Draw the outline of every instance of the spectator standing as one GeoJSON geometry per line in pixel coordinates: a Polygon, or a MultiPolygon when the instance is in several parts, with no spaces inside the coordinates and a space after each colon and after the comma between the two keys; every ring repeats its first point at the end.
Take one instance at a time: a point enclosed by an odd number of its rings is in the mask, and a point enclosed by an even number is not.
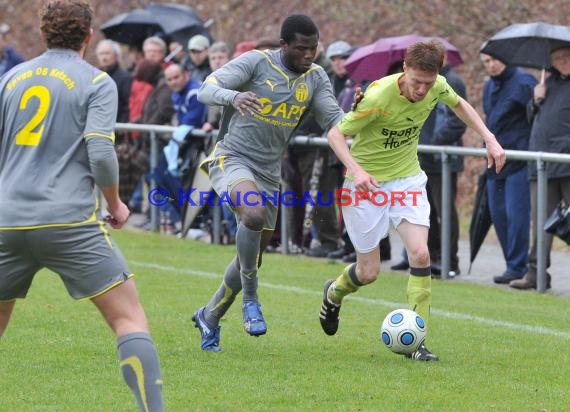
{"type": "Polygon", "coordinates": [[[197,100],[197,93],[201,83],[192,78],[188,70],[178,63],[172,63],[165,71],[165,81],[172,92],[171,97],[172,103],[176,116],[178,127],[169,143],[163,148],[155,173],[157,186],[166,188],[175,201],[167,204],[162,211],[165,222],[164,234],[174,234],[180,225],[181,220],[178,193],[182,185],[180,177],[179,160],[182,155],[179,148],[197,144],[203,145],[202,139],[197,143],[189,134],[193,128],[200,129],[205,121],[207,106],[197,100]]]}
{"type": "MultiPolygon", "coordinates": [[[[220,68],[230,60],[230,52],[229,48],[225,42],[220,41],[212,44],[212,46],[208,48],[209,61],[212,71],[214,71],[220,68]]],[[[207,112],[207,120],[202,127],[204,131],[208,133],[219,128],[223,106],[217,106],[213,105],[208,107],[207,112]]]]}
{"type": "Polygon", "coordinates": [[[197,100],[197,93],[201,83],[191,77],[189,71],[179,64],[175,62],[165,70],[165,79],[167,84],[171,91],[171,100],[176,116],[178,126],[188,126],[191,128],[202,128],[206,114],[207,106],[197,100]]]}
{"type": "MultiPolygon", "coordinates": [[[[295,192],[298,202],[307,193],[314,193],[314,206],[309,202],[291,207],[289,215],[289,230],[292,241],[291,250],[294,252],[302,248],[306,256],[323,258],[333,251],[337,249],[340,240],[336,210],[336,206],[333,201],[334,193],[337,188],[339,170],[336,163],[336,159],[330,148],[305,145],[290,145],[284,157],[284,178],[290,191],[295,192]]],[[[323,137],[324,131],[316,121],[313,115],[310,114],[303,119],[293,136],[323,137]]],[[[330,59],[323,49],[320,41],[315,58],[315,63],[320,65],[330,77],[333,73],[330,59]]],[[[345,47],[338,50],[339,55],[350,55],[350,46],[347,42],[345,47]]]]}
{"type": "MultiPolygon", "coordinates": [[[[152,89],[144,103],[140,121],[144,124],[166,125],[172,123],[174,112],[171,100],[171,91],[168,86],[165,79],[163,70],[161,70],[158,75],[155,83],[155,87],[152,89]]],[[[160,64],[162,69],[166,68],[170,64],[164,63],[164,58],[166,54],[166,43],[160,38],[155,36],[146,39],[143,45],[143,55],[145,60],[160,64]]]]}
{"type": "MultiPolygon", "coordinates": [[[[134,131],[125,134],[123,141],[116,146],[116,150],[119,163],[119,184],[120,196],[123,201],[128,202],[131,210],[140,211],[142,206],[140,197],[143,195],[135,190],[139,186],[141,178],[149,167],[148,145],[145,139],[141,139],[141,133],[134,131]]],[[[133,123],[141,123],[144,105],[148,97],[158,82],[162,69],[160,64],[142,58],[137,64],[134,71],[128,105],[129,109],[128,122],[133,123]]]]}
{"type": "MultiPolygon", "coordinates": [[[[331,83],[340,106],[345,112],[349,112],[352,106],[356,90],[362,90],[363,85],[358,83],[354,83],[349,77],[348,73],[345,67],[345,63],[352,53],[354,49],[350,44],[342,40],[331,43],[327,49],[327,56],[331,62],[331,67],[332,73],[330,77],[331,83]]],[[[351,240],[342,223],[342,239],[344,243],[342,247],[329,253],[327,257],[336,259],[341,258],[343,262],[350,263],[356,262],[357,255],[351,240]]],[[[380,240],[380,257],[382,261],[391,259],[391,247],[389,235],[380,240]]],[[[333,153],[331,159],[338,171],[337,175],[339,179],[337,183],[338,188],[342,187],[342,182],[344,174],[344,168],[333,153]]],[[[388,74],[401,71],[402,61],[391,67],[388,74]]]]}
{"type": "Polygon", "coordinates": [[[208,50],[210,46],[210,40],[205,36],[200,34],[192,37],[188,43],[188,49],[192,66],[192,77],[202,82],[203,82],[208,75],[212,72],[210,65],[208,54],[208,50]]]}
{"type": "Polygon", "coordinates": [[[169,63],[179,63],[188,70],[190,69],[190,59],[188,54],[184,46],[176,40],[171,40],[168,44],[168,48],[169,54],[164,59],[169,63]]]}
{"type": "Polygon", "coordinates": [[[12,46],[8,44],[8,34],[10,31],[10,25],[1,22],[0,27],[0,76],[6,73],[15,66],[20,63],[24,61],[24,60],[15,50],[12,46]]]}
{"type": "Polygon", "coordinates": [[[124,123],[129,122],[129,100],[131,91],[132,79],[132,75],[128,72],[120,67],[121,53],[121,49],[118,43],[112,40],[105,39],[99,42],[96,47],[96,56],[98,63],[98,67],[102,70],[108,73],[115,82],[118,90],[118,103],[117,122],[124,123]]]}
{"type": "Polygon", "coordinates": [[[167,67],[171,63],[164,61],[167,53],[167,46],[165,41],[161,38],[157,36],[152,36],[145,39],[143,43],[143,58],[151,61],[157,63],[161,64],[163,69],[167,67]]]}
{"type": "MultiPolygon", "coordinates": [[[[219,41],[212,44],[208,50],[210,64],[212,71],[214,71],[220,68],[230,60],[230,50],[228,46],[225,42],[219,41]]],[[[223,224],[226,235],[227,244],[235,244],[235,237],[237,230],[237,222],[234,214],[227,203],[222,203],[223,224]]],[[[209,105],[211,106],[207,106],[207,119],[202,128],[205,132],[209,133],[220,128],[223,106],[209,105]]]]}
{"type": "MultiPolygon", "coordinates": [[[[529,102],[527,107],[532,123],[529,150],[570,154],[570,47],[556,47],[551,50],[552,73],[545,82],[536,85],[533,92],[533,97],[529,102]]],[[[531,208],[532,230],[532,245],[530,250],[528,271],[522,279],[511,281],[509,285],[517,289],[535,289],[537,285],[537,241],[538,231],[544,228],[537,228],[537,185],[535,169],[531,169],[531,208]]],[[[548,184],[547,189],[547,210],[550,214],[562,199],[570,204],[570,164],[564,163],[547,163],[548,184]]],[[[550,255],[553,238],[552,234],[546,233],[546,268],[550,267],[550,255]]],[[[551,288],[551,278],[547,272],[546,288],[551,288]]]]}
{"type": "MultiPolygon", "coordinates": [[[[143,61],[150,61],[150,66],[155,68],[149,72],[156,75],[152,80],[154,86],[150,90],[144,101],[137,100],[143,104],[141,113],[137,120],[138,123],[153,125],[168,125],[172,124],[174,114],[174,110],[171,99],[171,91],[168,86],[164,77],[163,68],[169,65],[163,61],[166,54],[166,43],[159,37],[154,36],[146,39],[143,43],[143,61]],[[159,64],[160,70],[156,74],[156,68],[159,64]]],[[[139,209],[138,203],[141,203],[140,209],[144,212],[149,212],[149,206],[142,195],[143,189],[143,183],[141,180],[137,186],[131,200],[134,209],[139,209]]],[[[141,139],[139,143],[139,147],[147,157],[147,169],[148,169],[150,150],[149,135],[146,133],[140,133],[141,139]]],[[[158,148],[160,154],[165,145],[165,141],[158,136],[158,148]]],[[[147,92],[148,86],[144,86],[147,92]]],[[[146,178],[154,177],[151,175],[146,178]]]]}
{"type": "MultiPolygon", "coordinates": [[[[504,273],[493,278],[495,283],[506,284],[513,280],[522,278],[527,271],[530,229],[530,192],[527,162],[522,161],[508,160],[500,174],[492,169],[487,169],[487,192],[491,216],[506,262],[506,269],[504,273]]],[[[490,78],[485,82],[483,92],[483,106],[486,118],[486,125],[495,135],[503,148],[514,150],[528,150],[531,126],[527,119],[526,106],[532,97],[533,89],[537,82],[534,77],[520,69],[485,54],[481,54],[481,60],[490,78]]]]}
{"type": "Polygon", "coordinates": [[[160,64],[143,58],[143,59],[138,62],[134,70],[129,99],[129,110],[128,121],[132,123],[140,123],[141,121],[144,105],[153,89],[155,88],[160,78],[162,72],[162,68],[160,64]]]}

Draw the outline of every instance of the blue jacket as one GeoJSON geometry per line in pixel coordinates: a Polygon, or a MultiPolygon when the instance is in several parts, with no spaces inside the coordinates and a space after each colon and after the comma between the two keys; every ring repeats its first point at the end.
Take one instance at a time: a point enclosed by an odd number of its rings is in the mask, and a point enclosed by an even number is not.
{"type": "MultiPolygon", "coordinates": [[[[493,132],[498,141],[504,149],[517,150],[528,150],[531,126],[527,119],[526,105],[532,97],[534,87],[537,83],[535,78],[521,69],[508,65],[501,74],[491,78],[485,82],[483,93],[483,106],[486,117],[486,124],[490,131],[493,132]]],[[[508,161],[499,175],[497,175],[494,168],[487,169],[488,177],[492,179],[499,178],[504,178],[525,167],[528,163],[521,161],[508,161]]]]}
{"type": "Polygon", "coordinates": [[[206,119],[207,111],[207,106],[197,100],[197,93],[202,83],[192,78],[187,84],[184,90],[172,93],[172,101],[176,114],[179,125],[187,125],[199,128],[202,126],[206,119]]]}
{"type": "Polygon", "coordinates": [[[0,77],[18,64],[22,63],[25,60],[21,56],[16,53],[15,49],[11,46],[5,46],[2,58],[0,58],[0,77]]]}

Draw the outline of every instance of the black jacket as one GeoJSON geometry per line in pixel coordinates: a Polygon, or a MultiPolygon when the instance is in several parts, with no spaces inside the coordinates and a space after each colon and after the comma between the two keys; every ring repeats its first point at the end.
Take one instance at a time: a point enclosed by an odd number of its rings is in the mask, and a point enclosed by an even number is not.
{"type": "MultiPolygon", "coordinates": [[[[546,80],[546,97],[540,105],[534,105],[532,98],[528,106],[530,118],[533,121],[529,144],[529,151],[537,151],[570,154],[570,76],[562,77],[559,72],[553,70],[553,74],[546,80]]],[[[549,178],[570,177],[570,163],[547,163],[547,174],[549,178]]],[[[530,168],[531,177],[536,178],[536,167],[533,163],[530,168]]]]}
{"type": "Polygon", "coordinates": [[[128,72],[122,69],[116,64],[106,70],[106,71],[115,82],[118,90],[118,101],[117,122],[126,123],[128,122],[129,112],[129,100],[131,91],[132,75],[128,72]]]}
{"type": "MultiPolygon", "coordinates": [[[[438,103],[436,107],[431,112],[423,126],[420,134],[419,143],[425,145],[439,145],[462,146],[462,137],[466,129],[465,123],[455,115],[455,113],[446,105],[442,103],[438,103]]],[[[440,74],[445,77],[447,81],[457,94],[467,100],[465,83],[461,79],[449,66],[445,66],[441,69],[440,74]]],[[[419,154],[420,165],[427,174],[441,174],[441,165],[442,163],[440,154],[419,154]]],[[[463,170],[463,157],[459,156],[450,156],[450,165],[451,171],[456,173],[463,170]]]]}

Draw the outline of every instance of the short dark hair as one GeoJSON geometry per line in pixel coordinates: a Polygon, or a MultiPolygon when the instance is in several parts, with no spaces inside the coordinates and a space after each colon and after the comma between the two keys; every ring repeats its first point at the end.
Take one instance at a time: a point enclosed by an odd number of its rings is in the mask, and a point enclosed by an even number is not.
{"type": "Polygon", "coordinates": [[[281,32],[280,37],[288,44],[295,40],[296,33],[306,36],[311,36],[316,34],[318,39],[319,35],[319,32],[317,27],[311,18],[308,16],[300,14],[294,14],[287,17],[283,22],[281,28],[281,32]]]}
{"type": "Polygon", "coordinates": [[[45,2],[40,10],[41,30],[44,35],[48,48],[59,48],[68,49],[79,51],[91,28],[91,24],[93,17],[93,13],[88,2],[84,0],[49,0],[45,2]]]}
{"type": "Polygon", "coordinates": [[[431,73],[438,73],[443,65],[445,53],[445,48],[442,43],[434,39],[428,41],[418,42],[411,45],[406,51],[405,59],[404,61],[407,67],[420,70],[431,73]]]}

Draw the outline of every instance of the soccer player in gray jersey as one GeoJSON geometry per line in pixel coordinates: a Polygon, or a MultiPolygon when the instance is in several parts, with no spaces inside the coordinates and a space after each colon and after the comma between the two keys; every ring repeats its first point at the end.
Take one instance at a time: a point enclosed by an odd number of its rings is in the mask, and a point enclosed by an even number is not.
{"type": "Polygon", "coordinates": [[[121,253],[110,237],[102,219],[94,189],[99,187],[108,205],[109,220],[112,227],[120,229],[129,217],[129,210],[118,196],[118,167],[114,147],[114,130],[118,101],[116,85],[108,75],[85,62],[83,56],[92,36],[92,11],[86,0],[47,0],[40,11],[42,37],[46,41],[48,50],[38,57],[14,68],[0,79],[0,334],[5,331],[17,298],[25,298],[35,274],[42,268],[47,268],[59,274],[69,293],[74,299],[91,299],[116,335],[122,373],[135,398],[141,411],[163,411],[162,385],[158,355],[148,330],[147,319],[139,300],[132,275],[121,253]]]}
{"type": "Polygon", "coordinates": [[[330,82],[324,70],[313,63],[319,40],[318,29],[311,19],[304,15],[291,15],[284,20],[281,29],[280,48],[276,50],[248,52],[231,61],[207,77],[198,94],[199,100],[206,104],[224,106],[220,135],[222,139],[202,166],[208,172],[214,190],[234,208],[238,221],[236,240],[237,254],[226,269],[222,283],[208,304],[197,311],[192,318],[201,334],[203,350],[219,351],[220,330],[219,321],[234,301],[237,294],[243,289],[243,323],[246,332],[253,336],[264,335],[267,328],[257,296],[257,271],[262,261],[262,254],[270,239],[276,223],[280,177],[281,157],[291,136],[304,114],[311,110],[320,126],[326,130],[342,119],[343,113],[335,99],[330,82]]]}

